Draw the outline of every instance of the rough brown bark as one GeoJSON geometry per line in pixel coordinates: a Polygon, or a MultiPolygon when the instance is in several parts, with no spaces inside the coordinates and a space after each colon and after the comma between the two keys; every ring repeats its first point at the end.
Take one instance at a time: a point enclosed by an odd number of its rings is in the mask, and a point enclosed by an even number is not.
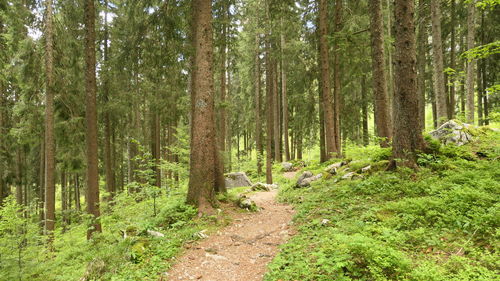
{"type": "Polygon", "coordinates": [[[220,104],[222,105],[219,110],[220,112],[220,122],[218,134],[216,135],[217,149],[216,162],[217,160],[216,181],[216,192],[221,193],[228,192],[225,187],[224,172],[224,157],[226,154],[226,136],[227,114],[226,108],[227,86],[226,80],[227,72],[227,33],[229,17],[228,15],[229,11],[228,3],[223,3],[223,14],[222,35],[221,57],[220,61],[221,67],[220,87],[221,91],[220,96],[220,104]]]}
{"type": "Polygon", "coordinates": [[[193,42],[194,50],[192,83],[191,96],[191,112],[192,116],[191,127],[191,153],[189,187],[187,197],[187,202],[198,207],[199,212],[203,214],[209,214],[213,213],[213,205],[215,201],[217,162],[216,158],[218,153],[217,148],[215,132],[214,99],[213,62],[212,14],[212,4],[211,0],[195,0],[192,2],[193,26],[193,42]]]}
{"type": "Polygon", "coordinates": [[[85,28],[85,65],[86,63],[85,78],[86,106],[86,145],[87,167],[87,192],[86,194],[87,212],[91,217],[91,222],[87,234],[87,239],[91,239],[94,232],[102,232],[101,225],[99,221],[100,212],[99,205],[99,189],[98,158],[97,127],[96,83],[96,78],[95,67],[96,63],[95,42],[95,11],[94,0],[85,0],[84,16],[85,28]]]}
{"type": "Polygon", "coordinates": [[[418,73],[417,80],[417,84],[419,100],[419,119],[420,129],[422,132],[425,128],[425,114],[426,80],[425,76],[427,60],[426,62],[426,52],[428,41],[427,29],[427,25],[428,17],[425,11],[425,1],[420,0],[419,3],[418,19],[419,19],[418,27],[417,54],[417,67],[418,73]]]}
{"type": "Polygon", "coordinates": [[[445,88],[444,72],[443,59],[443,51],[441,33],[441,19],[440,0],[431,0],[431,8],[432,30],[433,62],[434,62],[433,73],[433,78],[434,93],[436,101],[436,106],[437,120],[438,126],[446,122],[448,116],[447,111],[447,100],[445,88]]]}
{"type": "Polygon", "coordinates": [[[373,86],[375,103],[374,104],[374,113],[377,117],[376,118],[377,135],[384,139],[379,143],[383,147],[387,147],[391,138],[390,118],[389,109],[389,104],[387,92],[386,74],[385,70],[384,41],[384,37],[382,11],[382,5],[381,0],[370,1],[370,10],[371,20],[370,20],[372,58],[373,86]]]}
{"type": "Polygon", "coordinates": [[[326,159],[329,159],[338,152],[336,144],[335,127],[335,118],[333,105],[334,99],[331,92],[330,83],[329,51],[327,36],[328,34],[327,20],[328,14],[327,0],[318,0],[319,2],[318,28],[319,44],[320,72],[322,104],[324,114],[325,124],[326,159]]]}
{"type": "Polygon", "coordinates": [[[418,150],[422,150],[425,146],[421,132],[418,117],[418,98],[416,90],[416,51],[414,15],[415,9],[413,0],[395,0],[395,73],[395,90],[393,114],[394,114],[394,122],[393,152],[394,164],[399,158],[403,161],[401,164],[412,167],[416,167],[416,154],[418,150]]]}
{"type": "MultiPolygon", "coordinates": [[[[467,62],[467,71],[466,69],[467,80],[466,111],[467,112],[466,119],[468,123],[473,124],[475,119],[474,116],[475,107],[474,100],[474,76],[475,60],[467,62]]],[[[468,6],[467,25],[467,50],[470,50],[474,48],[475,28],[475,1],[471,1],[468,6]]]]}

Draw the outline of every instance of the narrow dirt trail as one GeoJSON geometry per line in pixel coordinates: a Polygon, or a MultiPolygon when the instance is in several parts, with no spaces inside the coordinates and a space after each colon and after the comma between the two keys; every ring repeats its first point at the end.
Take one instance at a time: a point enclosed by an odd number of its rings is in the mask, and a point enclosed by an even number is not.
{"type": "Polygon", "coordinates": [[[283,243],[294,233],[290,225],[294,212],[291,206],[277,203],[275,199],[277,194],[277,189],[270,192],[259,192],[250,196],[262,210],[255,213],[239,213],[234,215],[232,224],[203,240],[199,241],[191,246],[171,269],[168,273],[168,280],[194,280],[221,281],[262,280],[268,264],[278,252],[278,246],[283,243]]]}

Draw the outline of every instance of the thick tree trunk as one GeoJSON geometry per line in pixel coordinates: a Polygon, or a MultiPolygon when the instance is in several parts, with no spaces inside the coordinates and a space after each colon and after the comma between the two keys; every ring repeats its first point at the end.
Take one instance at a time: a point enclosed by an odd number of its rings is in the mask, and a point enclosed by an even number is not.
{"type": "Polygon", "coordinates": [[[328,37],[328,9],[326,0],[319,0],[318,28],[319,44],[320,70],[321,76],[320,74],[322,97],[322,106],[324,114],[325,125],[326,159],[330,159],[333,155],[339,153],[336,145],[335,126],[335,117],[333,104],[334,98],[331,92],[330,83],[329,51],[327,35],[328,37]]]}
{"type": "Polygon", "coordinates": [[[431,0],[431,8],[432,30],[433,62],[434,62],[433,73],[433,80],[434,92],[436,103],[437,123],[438,127],[446,121],[448,116],[447,111],[447,100],[445,88],[444,72],[443,59],[443,51],[441,35],[441,21],[440,0],[431,0]]]}
{"type": "Polygon", "coordinates": [[[425,130],[425,117],[426,95],[426,77],[427,53],[426,51],[428,43],[427,27],[428,13],[425,12],[425,1],[420,0],[419,3],[418,19],[419,17],[418,29],[417,52],[417,67],[418,73],[417,80],[417,84],[419,100],[419,117],[420,131],[425,130]]]}
{"type": "Polygon", "coordinates": [[[189,187],[187,197],[187,202],[198,207],[199,212],[203,214],[212,214],[215,201],[215,192],[217,189],[218,156],[217,143],[215,134],[214,93],[213,68],[212,6],[212,0],[196,0],[192,1],[193,27],[194,64],[192,70],[191,109],[192,118],[191,127],[191,149],[190,170],[189,187]]]}
{"type": "MultiPolygon", "coordinates": [[[[475,105],[474,100],[474,71],[475,61],[473,60],[467,63],[467,71],[466,69],[467,81],[466,110],[467,114],[466,119],[468,123],[473,124],[474,122],[474,109],[475,105]]],[[[467,27],[467,49],[470,50],[474,48],[475,28],[475,1],[471,1],[468,6],[467,27]]]]}
{"type": "Polygon", "coordinates": [[[415,9],[413,0],[395,0],[395,47],[396,52],[395,61],[395,87],[396,85],[394,100],[395,107],[393,108],[394,120],[393,155],[394,162],[398,159],[402,159],[405,166],[416,167],[416,152],[425,148],[423,139],[420,129],[418,114],[418,98],[416,90],[416,58],[414,13],[415,9]]]}
{"type": "Polygon", "coordinates": [[[382,5],[381,0],[370,1],[371,28],[371,38],[372,42],[371,46],[372,52],[372,64],[374,97],[375,101],[374,106],[374,113],[376,116],[376,124],[378,136],[384,139],[379,143],[383,147],[387,147],[392,136],[391,135],[389,107],[389,103],[388,99],[385,67],[383,22],[382,13],[382,5]]]}
{"type": "Polygon", "coordinates": [[[86,66],[85,77],[86,107],[86,137],[87,173],[87,194],[86,198],[87,204],[87,212],[91,217],[91,223],[87,232],[87,239],[91,239],[94,232],[102,232],[101,225],[99,221],[100,212],[99,207],[99,178],[98,169],[97,116],[96,93],[96,77],[95,68],[96,64],[95,43],[95,11],[94,0],[85,0],[84,16],[85,20],[85,62],[86,66]]]}

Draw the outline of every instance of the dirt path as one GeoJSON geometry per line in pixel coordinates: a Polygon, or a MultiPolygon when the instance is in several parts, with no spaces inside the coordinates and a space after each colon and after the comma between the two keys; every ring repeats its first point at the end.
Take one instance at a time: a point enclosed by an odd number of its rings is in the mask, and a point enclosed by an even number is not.
{"type": "Polygon", "coordinates": [[[171,269],[168,273],[168,280],[192,280],[221,281],[262,280],[268,264],[278,252],[278,246],[286,241],[293,231],[289,224],[294,213],[291,206],[276,203],[275,198],[278,192],[274,190],[270,192],[259,192],[250,196],[262,210],[256,213],[239,213],[235,215],[233,224],[223,229],[207,238],[192,245],[171,269]]]}

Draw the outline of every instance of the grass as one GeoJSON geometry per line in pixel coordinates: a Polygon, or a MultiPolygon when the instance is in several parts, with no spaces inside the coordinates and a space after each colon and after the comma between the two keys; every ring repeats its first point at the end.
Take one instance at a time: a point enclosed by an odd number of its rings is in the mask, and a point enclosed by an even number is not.
{"type": "MultiPolygon", "coordinates": [[[[335,182],[336,177],[328,178],[314,183],[310,188],[294,189],[290,183],[280,191],[280,200],[294,205],[298,212],[293,221],[299,233],[281,247],[281,252],[270,265],[265,280],[420,280],[424,281],[441,280],[499,280],[500,264],[498,254],[499,245],[500,205],[498,200],[500,191],[499,133],[483,129],[480,138],[475,142],[464,147],[434,145],[435,153],[419,156],[420,171],[416,172],[404,168],[394,172],[377,171],[365,176],[363,180],[341,181],[335,182]]],[[[349,147],[347,153],[359,167],[382,160],[388,156],[388,150],[376,147],[360,148],[349,147]]],[[[321,172],[327,164],[313,163],[305,169],[321,172]]]]}

